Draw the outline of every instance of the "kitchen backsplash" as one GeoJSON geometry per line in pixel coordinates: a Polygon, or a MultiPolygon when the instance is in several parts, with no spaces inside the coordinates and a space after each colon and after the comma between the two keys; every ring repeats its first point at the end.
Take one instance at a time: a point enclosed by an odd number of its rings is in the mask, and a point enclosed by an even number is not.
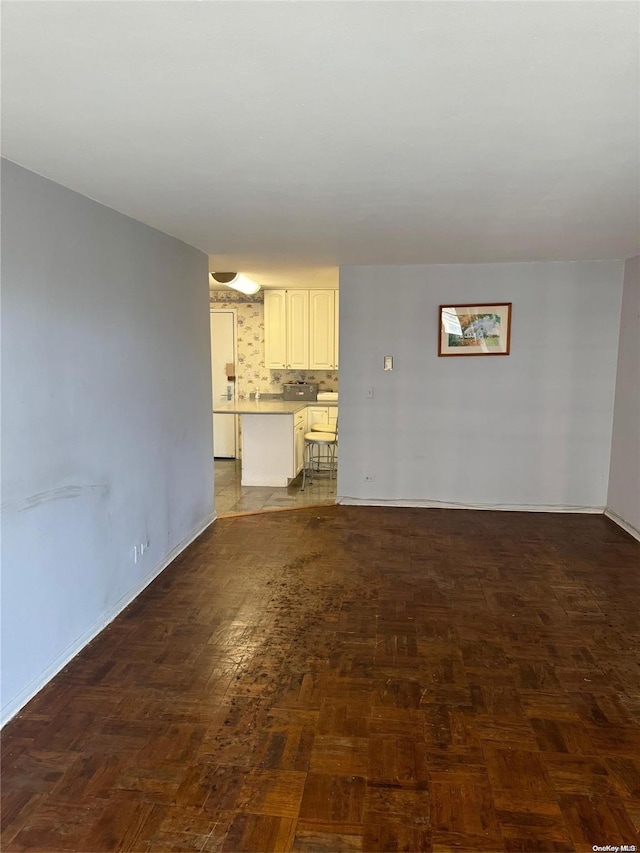
{"type": "Polygon", "coordinates": [[[263,292],[250,296],[237,292],[211,290],[210,295],[210,307],[222,309],[226,308],[235,310],[237,317],[237,352],[236,379],[238,400],[248,399],[257,389],[264,393],[281,393],[283,383],[296,381],[317,382],[321,390],[338,391],[338,371],[317,371],[267,370],[264,364],[264,297],[263,292]]]}

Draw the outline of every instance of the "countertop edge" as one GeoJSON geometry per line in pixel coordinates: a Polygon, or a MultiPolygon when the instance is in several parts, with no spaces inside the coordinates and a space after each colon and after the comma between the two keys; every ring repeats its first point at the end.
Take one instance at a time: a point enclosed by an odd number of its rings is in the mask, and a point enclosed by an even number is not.
{"type": "Polygon", "coordinates": [[[260,415],[293,415],[309,407],[322,407],[335,408],[339,406],[339,401],[297,401],[268,400],[259,402],[251,401],[244,401],[219,405],[213,408],[213,414],[260,415]]]}

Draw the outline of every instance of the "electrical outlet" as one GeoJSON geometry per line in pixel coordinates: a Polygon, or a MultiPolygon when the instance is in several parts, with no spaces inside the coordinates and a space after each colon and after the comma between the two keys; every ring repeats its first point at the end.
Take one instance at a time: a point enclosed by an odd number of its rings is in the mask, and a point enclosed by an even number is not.
{"type": "Polygon", "coordinates": [[[364,481],[367,482],[371,482],[375,481],[375,475],[373,474],[368,474],[364,476],[364,481]]]}

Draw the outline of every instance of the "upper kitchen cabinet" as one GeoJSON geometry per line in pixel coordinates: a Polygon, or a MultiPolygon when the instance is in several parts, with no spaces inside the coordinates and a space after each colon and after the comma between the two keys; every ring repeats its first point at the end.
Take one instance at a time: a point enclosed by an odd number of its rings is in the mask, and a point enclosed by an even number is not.
{"type": "Polygon", "coordinates": [[[307,369],[309,365],[309,292],[305,290],[287,290],[286,295],[287,350],[287,368],[292,369],[307,369]]]}
{"type": "Polygon", "coordinates": [[[329,289],[308,290],[297,289],[293,290],[264,290],[265,364],[267,369],[299,369],[331,370],[338,368],[338,291],[329,289]]]}
{"type": "Polygon", "coordinates": [[[287,351],[286,292],[277,290],[265,290],[264,295],[265,356],[265,365],[267,369],[281,369],[287,367],[287,351]]]}
{"type": "Polygon", "coordinates": [[[326,290],[309,290],[309,328],[310,350],[309,365],[310,369],[323,370],[331,370],[337,367],[336,354],[335,315],[337,300],[337,291],[326,290]]]}
{"type": "Polygon", "coordinates": [[[264,299],[265,345],[265,365],[267,369],[309,369],[309,290],[265,290],[264,299]]]}

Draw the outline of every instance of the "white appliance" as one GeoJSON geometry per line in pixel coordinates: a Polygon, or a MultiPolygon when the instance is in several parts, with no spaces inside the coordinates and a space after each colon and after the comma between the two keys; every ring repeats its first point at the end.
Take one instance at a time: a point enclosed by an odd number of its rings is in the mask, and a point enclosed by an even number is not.
{"type": "MultiPolygon", "coordinates": [[[[236,313],[230,310],[214,309],[210,311],[212,389],[214,405],[221,401],[236,402],[236,383],[228,378],[227,366],[235,364],[236,357],[236,313]]],[[[237,416],[233,414],[213,414],[213,457],[235,458],[237,454],[237,416]]]]}

